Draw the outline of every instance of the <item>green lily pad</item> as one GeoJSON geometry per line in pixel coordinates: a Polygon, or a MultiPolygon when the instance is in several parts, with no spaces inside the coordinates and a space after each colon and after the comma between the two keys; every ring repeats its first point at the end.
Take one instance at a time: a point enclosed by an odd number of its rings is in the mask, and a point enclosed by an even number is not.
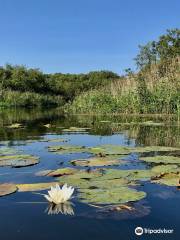
{"type": "Polygon", "coordinates": [[[105,166],[116,165],[125,164],[126,162],[122,160],[115,159],[115,157],[113,158],[114,157],[110,157],[106,156],[108,157],[95,157],[87,159],[72,160],[71,162],[73,165],[85,167],[94,167],[105,166]]]}
{"type": "Polygon", "coordinates": [[[84,146],[72,145],[61,145],[57,146],[50,146],[48,147],[48,151],[53,152],[60,154],[66,154],[79,153],[86,152],[86,148],[84,146]]]}
{"type": "Polygon", "coordinates": [[[9,155],[7,154],[11,155],[9,154],[14,154],[18,151],[16,149],[8,147],[0,147],[0,155],[9,155]]]}
{"type": "Polygon", "coordinates": [[[137,147],[129,147],[117,145],[101,145],[99,146],[90,148],[87,150],[91,153],[99,155],[114,155],[129,154],[134,152],[135,153],[153,152],[158,152],[177,151],[180,149],[178,148],[169,147],[159,146],[155,146],[137,147]]]}
{"type": "Polygon", "coordinates": [[[51,139],[46,139],[40,140],[40,142],[44,140],[44,141],[51,142],[68,142],[69,140],[70,139],[58,138],[53,138],[51,139]]]}
{"type": "Polygon", "coordinates": [[[78,178],[80,177],[79,173],[77,177],[75,173],[72,177],[72,175],[61,177],[59,179],[60,183],[66,183],[80,189],[84,188],[88,189],[89,188],[94,188],[107,189],[111,189],[113,185],[114,186],[117,187],[131,185],[135,185],[135,184],[124,178],[115,179],[105,180],[101,179],[101,177],[97,177],[97,175],[94,177],[87,175],[88,176],[84,175],[83,177],[88,177],[86,178],[78,178]]]}
{"type": "Polygon", "coordinates": [[[167,165],[160,165],[156,166],[151,169],[152,172],[159,173],[159,174],[162,173],[170,173],[179,171],[180,169],[177,165],[171,164],[167,165]]]}
{"type": "Polygon", "coordinates": [[[35,173],[35,176],[46,176],[50,173],[54,171],[52,170],[48,169],[46,170],[42,170],[35,173]]]}
{"type": "Polygon", "coordinates": [[[118,188],[123,186],[132,185],[132,186],[136,184],[132,182],[127,179],[123,178],[116,179],[102,180],[100,176],[97,180],[93,180],[93,179],[89,181],[89,186],[88,188],[92,189],[92,188],[96,189],[94,188],[103,189],[111,189],[113,185],[113,188],[118,188]]]}
{"type": "Polygon", "coordinates": [[[24,167],[34,165],[38,163],[39,163],[39,157],[37,157],[30,155],[6,155],[4,156],[0,156],[0,165],[1,167],[5,166],[18,167],[24,167]]]}
{"type": "Polygon", "coordinates": [[[80,170],[75,173],[74,174],[65,176],[59,177],[60,182],[61,181],[65,179],[66,180],[68,180],[68,178],[72,180],[72,181],[77,179],[79,180],[83,179],[88,180],[92,178],[97,178],[101,176],[102,176],[102,174],[100,170],[88,171],[82,170],[80,170]]]}
{"type": "Polygon", "coordinates": [[[90,128],[86,128],[74,127],[69,127],[71,128],[61,130],[64,132],[68,132],[73,133],[80,132],[84,133],[82,132],[88,132],[86,131],[90,130],[90,128]]]}
{"type": "MultiPolygon", "coordinates": [[[[131,185],[136,185],[133,181],[134,179],[138,179],[143,176],[136,176],[132,174],[129,180],[130,170],[126,170],[106,169],[108,170],[90,171],[90,172],[82,170],[72,175],[63,176],[58,178],[59,182],[62,184],[66,183],[75,187],[78,188],[81,193],[80,196],[83,202],[91,203],[104,204],[113,204],[122,203],[130,201],[135,201],[145,197],[145,193],[141,192],[137,192],[135,189],[130,189],[126,186],[131,185]]],[[[144,173],[143,177],[146,174],[144,173]]]]}
{"type": "Polygon", "coordinates": [[[145,180],[150,180],[152,176],[156,175],[150,170],[129,170],[111,169],[106,169],[104,173],[99,179],[103,180],[107,180],[123,178],[130,180],[128,181],[145,180]]]}
{"type": "Polygon", "coordinates": [[[154,180],[151,181],[154,183],[163,184],[169,186],[180,186],[180,174],[178,173],[169,173],[165,174],[159,178],[158,178],[154,180]]]}
{"type": "Polygon", "coordinates": [[[81,189],[80,192],[79,196],[82,201],[83,202],[87,203],[102,204],[117,204],[135,201],[137,201],[145,197],[146,197],[146,193],[141,191],[136,191],[138,190],[127,188],[129,187],[121,186],[123,187],[108,189],[107,190],[101,189],[103,190],[97,189],[81,189]]]}
{"type": "Polygon", "coordinates": [[[166,147],[160,146],[156,146],[136,147],[129,147],[117,145],[112,145],[108,144],[110,145],[102,145],[94,147],[89,147],[74,145],[66,145],[52,146],[48,147],[48,150],[51,152],[55,152],[59,154],[72,153],[80,152],[81,153],[90,153],[101,156],[112,155],[124,155],[132,153],[136,153],[153,152],[165,152],[178,151],[179,149],[180,148],[166,147]]]}
{"type": "Polygon", "coordinates": [[[49,176],[56,177],[65,175],[69,175],[79,172],[79,170],[74,168],[70,168],[66,167],[68,168],[60,168],[56,170],[52,171],[46,175],[49,176]]]}
{"type": "Polygon", "coordinates": [[[17,191],[17,188],[15,184],[3,183],[5,184],[0,184],[0,197],[3,196],[11,194],[17,191]]]}
{"type": "Polygon", "coordinates": [[[98,155],[119,155],[123,154],[122,155],[131,153],[130,149],[131,148],[117,145],[99,145],[101,146],[91,147],[93,148],[88,148],[88,151],[91,153],[98,155]]]}
{"type": "Polygon", "coordinates": [[[23,128],[22,124],[18,123],[13,123],[15,124],[12,124],[6,127],[12,129],[16,129],[23,128]]]}
{"type": "Polygon", "coordinates": [[[102,174],[101,172],[97,170],[88,172],[89,171],[80,170],[79,171],[71,175],[62,176],[58,178],[59,182],[62,183],[66,183],[75,187],[80,188],[80,187],[87,188],[90,186],[90,180],[93,179],[100,177],[102,174]]]}
{"type": "Polygon", "coordinates": [[[39,191],[43,190],[50,189],[51,186],[56,186],[57,182],[47,182],[45,183],[39,183],[23,184],[19,184],[15,185],[17,186],[19,192],[24,192],[35,191],[39,191]]]}
{"type": "Polygon", "coordinates": [[[170,156],[155,156],[151,157],[141,157],[140,160],[147,162],[153,163],[157,163],[170,164],[180,164],[180,157],[170,156]]]}

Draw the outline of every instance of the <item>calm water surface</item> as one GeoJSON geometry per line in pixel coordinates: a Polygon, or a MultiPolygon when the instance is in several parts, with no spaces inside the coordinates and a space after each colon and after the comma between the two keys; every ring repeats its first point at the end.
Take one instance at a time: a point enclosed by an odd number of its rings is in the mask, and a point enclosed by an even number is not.
{"type": "MultiPolygon", "coordinates": [[[[180,192],[177,188],[164,186],[145,182],[139,189],[147,192],[147,197],[139,202],[138,208],[141,213],[137,216],[120,213],[104,213],[94,208],[82,203],[76,198],[73,199],[73,207],[74,215],[56,214],[48,214],[48,205],[42,196],[29,192],[19,192],[0,198],[0,239],[5,240],[30,240],[34,239],[43,240],[56,239],[70,240],[74,239],[93,240],[120,239],[124,240],[139,239],[180,239],[180,192]],[[163,228],[174,229],[174,234],[145,234],[139,237],[135,235],[134,230],[137,226],[154,229],[163,228]]],[[[83,116],[64,116],[57,110],[46,111],[34,110],[20,110],[3,110],[0,114],[0,147],[7,145],[13,148],[21,150],[23,153],[32,154],[40,157],[40,163],[34,166],[21,168],[0,167],[0,183],[33,183],[50,181],[48,177],[41,177],[35,176],[35,172],[42,170],[59,168],[61,166],[70,166],[69,160],[80,158],[89,157],[89,154],[73,154],[59,155],[48,152],[47,147],[53,145],[57,145],[62,143],[48,142],[40,142],[39,139],[47,139],[62,137],[70,140],[68,144],[72,144],[88,146],[95,146],[101,144],[115,144],[127,146],[137,146],[141,145],[150,146],[169,146],[180,147],[180,127],[175,119],[159,118],[126,117],[122,116],[117,117],[83,116]],[[124,123],[149,121],[150,120],[157,122],[165,122],[165,126],[148,126],[125,124],[119,125],[111,124],[120,122],[124,123]],[[87,133],[64,134],[62,130],[71,126],[80,127],[89,127],[91,128],[87,133]],[[23,124],[24,129],[9,129],[5,126],[18,122],[23,124]],[[31,139],[36,141],[29,143],[25,142],[31,139]],[[50,128],[45,127],[46,124],[51,124],[50,128]]],[[[128,158],[131,163],[127,168],[142,169],[149,167],[144,164],[139,162],[137,154],[131,154],[128,158]]]]}

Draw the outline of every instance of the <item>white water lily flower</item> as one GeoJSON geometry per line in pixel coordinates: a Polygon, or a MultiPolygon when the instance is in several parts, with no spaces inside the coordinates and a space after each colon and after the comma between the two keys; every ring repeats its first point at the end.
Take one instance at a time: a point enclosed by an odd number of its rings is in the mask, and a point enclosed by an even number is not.
{"type": "Polygon", "coordinates": [[[57,183],[55,187],[52,186],[50,191],[48,191],[48,194],[50,195],[44,195],[45,198],[50,202],[56,204],[64,203],[70,199],[71,198],[74,191],[74,188],[70,186],[68,188],[67,184],[64,184],[61,189],[60,187],[57,183]]]}

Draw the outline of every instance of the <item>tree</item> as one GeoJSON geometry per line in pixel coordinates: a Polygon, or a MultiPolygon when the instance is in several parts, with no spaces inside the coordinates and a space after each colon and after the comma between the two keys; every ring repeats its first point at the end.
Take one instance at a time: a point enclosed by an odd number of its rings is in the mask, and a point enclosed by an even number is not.
{"type": "Polygon", "coordinates": [[[174,58],[178,56],[180,56],[180,29],[176,29],[178,28],[174,29],[167,30],[167,34],[160,36],[159,40],[156,44],[156,50],[159,57],[162,60],[170,58],[174,58]]]}
{"type": "Polygon", "coordinates": [[[145,45],[144,46],[140,45],[139,46],[140,51],[136,58],[135,59],[135,60],[137,67],[141,69],[146,66],[150,66],[151,64],[156,63],[157,59],[156,44],[156,42],[154,41],[150,42],[149,42],[145,45]]]}

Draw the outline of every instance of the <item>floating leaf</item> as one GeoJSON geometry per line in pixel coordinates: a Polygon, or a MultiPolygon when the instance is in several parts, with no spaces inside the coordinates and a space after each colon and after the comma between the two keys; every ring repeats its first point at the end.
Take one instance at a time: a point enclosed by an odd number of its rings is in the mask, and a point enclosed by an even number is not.
{"type": "Polygon", "coordinates": [[[177,173],[169,173],[165,174],[162,176],[154,180],[152,180],[153,183],[157,183],[162,184],[169,186],[180,186],[180,175],[179,173],[175,174],[177,173]]]}
{"type": "Polygon", "coordinates": [[[159,146],[155,146],[137,147],[129,147],[117,145],[101,145],[99,146],[90,148],[87,150],[91,153],[101,155],[112,155],[129,154],[134,152],[135,153],[153,152],[159,152],[174,151],[178,151],[179,149],[180,148],[167,147],[159,146]]]}
{"type": "Polygon", "coordinates": [[[41,170],[43,171],[39,171],[34,174],[37,176],[46,176],[50,173],[54,171],[52,170],[41,170]]]}
{"type": "MultiPolygon", "coordinates": [[[[8,147],[0,147],[0,155],[5,155],[12,154],[14,154],[18,151],[16,149],[8,147]]],[[[1,157],[2,156],[0,156],[0,157],[1,157]]]]}
{"type": "Polygon", "coordinates": [[[122,178],[128,179],[129,181],[142,180],[150,180],[150,178],[156,174],[151,171],[152,170],[129,170],[111,169],[107,169],[103,172],[105,173],[98,179],[104,180],[108,180],[122,178]]]}
{"type": "Polygon", "coordinates": [[[15,124],[12,124],[8,126],[7,127],[7,128],[14,129],[18,129],[23,127],[22,124],[18,123],[13,123],[15,124]]]}
{"type": "Polygon", "coordinates": [[[60,177],[58,179],[60,183],[66,183],[75,187],[80,188],[78,187],[88,188],[90,185],[90,179],[94,179],[99,177],[103,174],[101,172],[97,170],[88,172],[89,171],[80,170],[79,171],[71,175],[68,175],[60,177]]]}
{"type": "Polygon", "coordinates": [[[86,152],[86,148],[84,146],[72,145],[61,145],[57,146],[49,146],[48,149],[50,152],[54,152],[60,154],[68,154],[77,153],[86,152]]]}
{"type": "Polygon", "coordinates": [[[141,191],[137,191],[137,190],[122,186],[123,187],[108,189],[107,190],[101,189],[81,189],[80,192],[79,196],[83,202],[87,203],[102,204],[117,204],[135,201],[137,201],[145,197],[146,195],[146,193],[141,191]]]}
{"type": "Polygon", "coordinates": [[[130,148],[128,147],[116,145],[101,145],[99,146],[90,148],[87,150],[91,153],[99,155],[116,155],[127,154],[131,153],[130,148]]]}
{"type": "Polygon", "coordinates": [[[78,172],[79,170],[74,168],[70,168],[66,167],[68,168],[60,168],[56,170],[52,171],[46,175],[49,176],[56,177],[64,175],[70,175],[78,172]]]}
{"type": "Polygon", "coordinates": [[[63,129],[62,131],[64,132],[77,133],[75,132],[82,133],[80,132],[85,133],[86,133],[88,129],[89,130],[91,128],[83,128],[75,127],[71,127],[67,129],[63,129]]]}
{"type": "Polygon", "coordinates": [[[53,139],[47,138],[43,138],[45,139],[40,139],[26,140],[25,143],[29,143],[42,142],[68,142],[69,140],[70,139],[58,138],[51,138],[53,139]]]}
{"type": "Polygon", "coordinates": [[[52,186],[56,186],[57,182],[48,182],[44,183],[39,183],[23,184],[17,184],[16,186],[18,187],[18,191],[21,192],[35,191],[39,191],[48,189],[52,186]]]}
{"type": "Polygon", "coordinates": [[[94,158],[85,159],[73,160],[70,162],[74,165],[87,167],[93,167],[104,166],[117,165],[124,164],[127,162],[120,160],[110,157],[92,157],[94,158]]]}
{"type": "Polygon", "coordinates": [[[0,197],[3,196],[8,195],[17,191],[17,188],[15,184],[3,183],[5,184],[0,184],[0,197]]]}
{"type": "Polygon", "coordinates": [[[0,164],[1,168],[3,166],[20,167],[24,167],[34,165],[38,163],[39,163],[39,158],[31,155],[7,155],[3,156],[0,156],[0,164]]]}
{"type": "Polygon", "coordinates": [[[165,173],[176,172],[180,170],[180,168],[176,165],[171,164],[169,165],[159,165],[152,168],[151,171],[157,173],[165,173]]]}
{"type": "Polygon", "coordinates": [[[40,142],[44,141],[49,142],[68,142],[69,140],[70,139],[58,138],[54,138],[50,139],[46,139],[40,140],[40,142]]]}
{"type": "Polygon", "coordinates": [[[95,154],[100,156],[113,155],[123,155],[133,153],[155,152],[177,151],[180,149],[178,148],[169,147],[157,146],[137,147],[129,147],[117,145],[112,145],[108,144],[110,145],[102,145],[94,147],[89,147],[74,145],[66,145],[52,146],[48,147],[48,150],[52,152],[55,152],[60,154],[71,153],[81,152],[82,153],[90,153],[95,154]]]}
{"type": "Polygon", "coordinates": [[[141,157],[140,160],[147,162],[153,163],[157,163],[170,164],[180,164],[180,157],[168,156],[155,156],[151,157],[141,157]]]}

